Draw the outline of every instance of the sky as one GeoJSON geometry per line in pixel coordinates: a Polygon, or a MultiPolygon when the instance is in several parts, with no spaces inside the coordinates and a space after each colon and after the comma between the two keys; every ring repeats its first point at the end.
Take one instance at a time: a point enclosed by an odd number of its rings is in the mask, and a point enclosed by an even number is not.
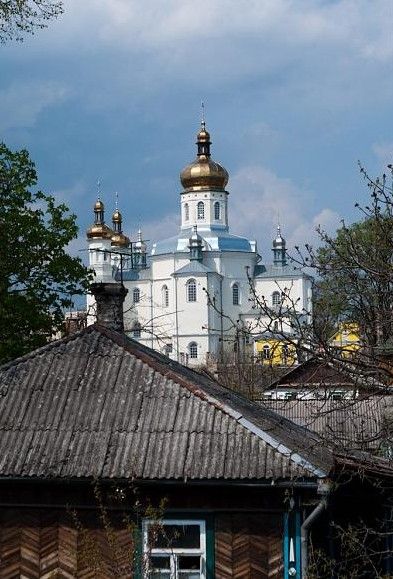
{"type": "Polygon", "coordinates": [[[40,188],[66,203],[77,216],[81,232],[70,251],[84,256],[86,228],[91,224],[99,179],[108,222],[115,205],[117,191],[126,233],[135,239],[138,227],[150,242],[176,233],[179,224],[180,170],[195,158],[195,139],[200,120],[200,103],[204,100],[207,126],[212,138],[212,156],[229,170],[229,215],[231,231],[257,239],[262,259],[271,261],[271,244],[278,220],[289,247],[317,242],[316,225],[333,232],[344,218],[349,224],[359,217],[353,204],[366,202],[368,192],[357,165],[359,159],[372,176],[382,173],[393,160],[393,4],[391,0],[182,0],[64,0],[65,14],[25,40],[0,46],[0,136],[11,149],[27,148],[37,166],[40,188]]]}

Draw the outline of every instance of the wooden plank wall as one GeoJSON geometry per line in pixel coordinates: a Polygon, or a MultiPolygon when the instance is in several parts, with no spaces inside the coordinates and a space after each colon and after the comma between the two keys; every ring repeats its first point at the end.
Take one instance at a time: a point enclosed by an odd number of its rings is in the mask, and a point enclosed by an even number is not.
{"type": "Polygon", "coordinates": [[[67,512],[50,510],[0,509],[0,579],[132,579],[129,562],[129,554],[133,548],[131,534],[124,528],[113,529],[113,536],[109,538],[108,533],[97,525],[88,520],[83,522],[83,528],[76,529],[71,517],[67,512]],[[113,549],[117,550],[114,564],[113,549]]]}
{"type": "MultiPolygon", "coordinates": [[[[71,517],[67,512],[54,510],[0,509],[0,579],[132,579],[130,564],[133,550],[132,533],[122,525],[113,528],[113,535],[109,537],[98,521],[86,518],[77,530],[71,517]]],[[[281,579],[283,572],[282,549],[282,516],[262,514],[230,514],[217,516],[215,526],[215,579],[281,579]]]]}
{"type": "Polygon", "coordinates": [[[216,579],[281,579],[283,575],[282,536],[282,516],[273,514],[229,514],[216,517],[215,534],[215,549],[216,557],[215,561],[216,571],[215,575],[216,579]]]}

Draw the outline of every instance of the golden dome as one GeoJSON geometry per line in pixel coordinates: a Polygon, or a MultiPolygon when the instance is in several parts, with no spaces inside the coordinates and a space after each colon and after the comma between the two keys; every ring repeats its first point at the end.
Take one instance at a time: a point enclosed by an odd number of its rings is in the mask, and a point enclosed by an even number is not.
{"type": "Polygon", "coordinates": [[[127,236],[120,232],[116,232],[112,235],[111,240],[111,246],[118,247],[128,247],[130,242],[129,238],[127,236]]]}
{"type": "Polygon", "coordinates": [[[111,228],[110,228],[104,223],[94,223],[87,231],[87,238],[90,239],[94,238],[101,239],[110,239],[114,233],[111,228]]]}
{"type": "Polygon", "coordinates": [[[117,209],[113,212],[112,219],[113,223],[122,223],[122,216],[119,210],[117,209]]]}
{"type": "Polygon", "coordinates": [[[185,192],[205,190],[220,190],[224,191],[229,179],[228,171],[223,167],[210,159],[210,147],[211,144],[209,132],[206,130],[204,120],[201,125],[201,129],[197,136],[197,147],[198,151],[196,160],[184,168],[180,175],[180,179],[185,192]]]}
{"type": "Polygon", "coordinates": [[[104,219],[104,205],[102,201],[98,198],[94,206],[94,215],[95,219],[94,223],[87,231],[87,239],[110,239],[113,234],[113,230],[105,224],[104,219]]]}
{"type": "Polygon", "coordinates": [[[98,198],[94,206],[94,211],[103,211],[104,209],[104,205],[102,201],[98,198]]]}

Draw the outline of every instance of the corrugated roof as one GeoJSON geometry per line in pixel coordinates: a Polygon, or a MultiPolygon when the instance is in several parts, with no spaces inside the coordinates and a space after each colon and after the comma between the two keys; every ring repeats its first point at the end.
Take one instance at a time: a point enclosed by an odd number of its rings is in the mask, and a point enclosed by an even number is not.
{"type": "Polygon", "coordinates": [[[303,426],[316,431],[339,451],[352,451],[356,450],[377,451],[384,451],[387,443],[391,441],[392,433],[387,430],[388,418],[393,415],[393,396],[374,396],[364,399],[350,400],[346,399],[340,400],[261,400],[260,404],[303,426]]]}
{"type": "Polygon", "coordinates": [[[331,453],[322,446],[318,436],[271,411],[263,408],[222,387],[208,377],[183,366],[123,335],[95,326],[91,326],[83,331],[51,344],[0,368],[0,477],[87,477],[153,479],[227,479],[231,480],[307,478],[326,475],[333,463],[331,453]]]}

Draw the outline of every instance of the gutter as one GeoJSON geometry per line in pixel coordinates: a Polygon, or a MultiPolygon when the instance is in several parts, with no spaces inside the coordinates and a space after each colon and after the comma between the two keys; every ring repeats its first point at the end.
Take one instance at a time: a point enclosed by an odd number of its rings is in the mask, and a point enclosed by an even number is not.
{"type": "Polygon", "coordinates": [[[309,529],[327,507],[327,497],[331,490],[331,484],[329,480],[318,480],[318,494],[323,495],[323,497],[317,505],[304,521],[301,527],[301,579],[307,579],[308,565],[308,549],[309,529]]]}

